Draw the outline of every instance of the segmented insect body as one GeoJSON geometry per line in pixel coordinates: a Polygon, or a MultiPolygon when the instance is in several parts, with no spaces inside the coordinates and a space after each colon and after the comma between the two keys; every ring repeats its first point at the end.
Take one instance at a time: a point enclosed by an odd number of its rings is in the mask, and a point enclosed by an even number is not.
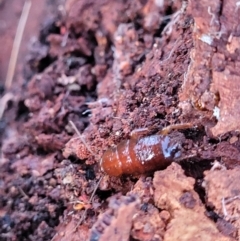
{"type": "Polygon", "coordinates": [[[172,162],[181,155],[179,148],[180,144],[172,143],[170,136],[158,135],[151,135],[137,139],[131,139],[120,142],[115,148],[111,148],[106,151],[103,155],[100,164],[102,170],[107,174],[111,176],[132,175],[136,175],[150,172],[155,170],[162,169],[166,168],[172,162]]]}

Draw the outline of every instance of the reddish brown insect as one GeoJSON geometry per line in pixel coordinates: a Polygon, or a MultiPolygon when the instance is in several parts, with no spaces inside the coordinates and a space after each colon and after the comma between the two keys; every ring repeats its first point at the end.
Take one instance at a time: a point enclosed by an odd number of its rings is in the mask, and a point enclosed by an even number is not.
{"type": "Polygon", "coordinates": [[[178,159],[181,155],[180,144],[178,143],[171,142],[171,138],[166,134],[173,129],[185,129],[193,126],[189,124],[180,124],[178,125],[173,125],[166,128],[159,134],[147,136],[138,139],[134,138],[120,142],[116,147],[108,149],[103,155],[100,164],[102,171],[111,176],[132,175],[136,175],[150,172],[155,170],[162,169],[166,168],[169,164],[178,159]]]}
{"type": "MultiPolygon", "coordinates": [[[[147,136],[140,138],[133,138],[121,142],[114,148],[110,148],[104,153],[100,162],[100,166],[102,170],[107,174],[111,176],[132,175],[142,174],[159,169],[162,169],[169,165],[172,162],[180,159],[177,158],[181,156],[180,145],[181,144],[172,142],[170,137],[167,135],[171,130],[176,129],[183,129],[190,128],[194,125],[186,123],[188,124],[181,124],[171,125],[163,129],[159,134],[147,136]]],[[[73,128],[79,136],[88,149],[90,153],[92,153],[91,149],[87,145],[81,135],[72,121],[69,121],[73,128]]],[[[90,198],[89,202],[90,204],[103,178],[103,175],[99,180],[90,198]]],[[[73,231],[75,231],[77,228],[83,221],[85,217],[87,210],[86,208],[80,220],[76,226],[73,231]]],[[[139,131],[138,130],[134,132],[137,137],[139,131]]],[[[148,130],[144,128],[140,130],[140,132],[148,130]]]]}

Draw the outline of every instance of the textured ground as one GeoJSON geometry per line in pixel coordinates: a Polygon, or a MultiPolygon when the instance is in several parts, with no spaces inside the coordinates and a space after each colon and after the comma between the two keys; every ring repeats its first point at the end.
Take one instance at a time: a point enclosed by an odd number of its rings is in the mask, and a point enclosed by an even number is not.
{"type": "Polygon", "coordinates": [[[239,240],[239,209],[240,191],[238,186],[240,153],[238,100],[240,95],[238,79],[240,78],[239,58],[240,44],[240,4],[234,0],[224,1],[167,1],[147,0],[111,1],[67,0],[63,8],[59,8],[54,18],[49,17],[42,26],[38,39],[34,40],[24,63],[23,81],[17,81],[10,91],[13,95],[2,119],[1,135],[0,188],[0,240],[130,240],[134,241],[181,240],[239,240]],[[185,130],[175,130],[170,135],[181,139],[183,161],[172,164],[166,169],[140,176],[109,177],[101,172],[99,162],[104,151],[130,136],[131,131],[140,128],[148,128],[148,136],[167,126],[179,123],[190,123],[194,126],[185,130]],[[104,176],[91,203],[88,202],[101,176],[104,176]],[[73,122],[82,135],[78,136],[69,121],[73,122]]]}

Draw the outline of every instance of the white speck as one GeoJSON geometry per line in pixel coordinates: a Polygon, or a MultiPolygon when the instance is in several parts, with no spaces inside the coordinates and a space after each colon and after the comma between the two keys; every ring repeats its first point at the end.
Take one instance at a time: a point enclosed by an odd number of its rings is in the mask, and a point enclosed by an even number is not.
{"type": "Polygon", "coordinates": [[[220,111],[219,107],[215,106],[213,110],[213,116],[216,117],[217,120],[221,119],[220,118],[220,111]]]}
{"type": "Polygon", "coordinates": [[[164,5],[164,0],[155,0],[155,5],[159,7],[160,8],[162,8],[164,5]]]}
{"type": "Polygon", "coordinates": [[[154,157],[154,153],[149,153],[148,158],[147,156],[146,161],[150,160],[154,157]]]}
{"type": "Polygon", "coordinates": [[[211,45],[213,40],[211,36],[204,34],[202,34],[201,37],[199,37],[200,40],[205,43],[209,45],[211,45]]]}

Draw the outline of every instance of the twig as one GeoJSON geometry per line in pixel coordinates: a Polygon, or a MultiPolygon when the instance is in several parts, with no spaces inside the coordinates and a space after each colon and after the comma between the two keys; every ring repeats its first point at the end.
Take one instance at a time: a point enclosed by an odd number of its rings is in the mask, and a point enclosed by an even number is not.
{"type": "MultiPolygon", "coordinates": [[[[238,199],[240,199],[240,195],[236,195],[238,196],[235,196],[231,198],[222,198],[221,202],[222,204],[222,210],[225,218],[228,217],[228,213],[227,211],[226,204],[228,204],[238,199]]],[[[237,218],[239,218],[238,216],[237,218]]]]}
{"type": "Polygon", "coordinates": [[[31,0],[26,0],[24,4],[22,12],[17,28],[16,34],[14,40],[10,58],[7,73],[5,84],[5,88],[8,89],[11,87],[14,74],[17,60],[18,55],[22,38],[26,23],[29,13],[31,6],[31,0]]]}
{"type": "Polygon", "coordinates": [[[92,194],[89,200],[89,203],[91,203],[94,196],[102,180],[104,176],[101,176],[93,192],[92,193],[92,194]]]}
{"type": "Polygon", "coordinates": [[[75,124],[70,120],[69,122],[75,131],[78,135],[82,142],[91,154],[94,155],[94,154],[90,148],[85,141],[81,134],[78,130],[75,124]]]}
{"type": "Polygon", "coordinates": [[[235,197],[225,199],[225,203],[227,204],[230,203],[235,200],[240,199],[240,195],[236,195],[238,196],[233,196],[235,197]]]}
{"type": "Polygon", "coordinates": [[[169,35],[171,34],[173,27],[174,24],[178,21],[180,17],[186,10],[188,4],[186,0],[183,0],[182,3],[182,5],[180,9],[175,13],[170,16],[172,16],[172,20],[166,25],[162,32],[162,35],[166,34],[169,35]]]}
{"type": "MultiPolygon", "coordinates": [[[[73,232],[75,232],[77,229],[80,224],[81,226],[81,224],[83,221],[86,215],[88,209],[86,208],[83,213],[80,219],[77,223],[77,224],[72,231],[73,232]]],[[[89,204],[91,203],[96,192],[104,176],[103,177],[102,175],[97,183],[95,188],[88,202],[89,204]]],[[[58,233],[58,231],[53,237],[51,240],[52,241],[57,237],[58,233]]]]}
{"type": "Polygon", "coordinates": [[[222,198],[221,202],[222,204],[222,209],[224,216],[225,217],[229,216],[228,215],[226,207],[225,198],[222,198]]]}
{"type": "MultiPolygon", "coordinates": [[[[93,191],[88,203],[90,204],[91,203],[94,196],[103,178],[103,176],[101,176],[97,184],[96,185],[95,189],[93,190],[95,191],[93,191]]],[[[74,233],[80,224],[81,226],[81,224],[83,221],[87,212],[87,209],[85,209],[82,215],[82,216],[73,230],[74,233]]]]}
{"type": "MultiPolygon", "coordinates": [[[[78,135],[81,140],[85,146],[92,155],[94,155],[94,154],[87,144],[82,136],[78,130],[75,124],[70,120],[69,122],[75,131],[78,135]]],[[[91,203],[94,196],[103,178],[103,176],[99,179],[98,183],[97,183],[95,188],[88,202],[89,204],[91,203]]],[[[87,208],[86,208],[83,213],[82,216],[73,230],[73,232],[75,232],[77,228],[83,221],[87,212],[87,208]]]]}
{"type": "Polygon", "coordinates": [[[25,198],[29,199],[29,196],[24,192],[22,188],[18,186],[18,188],[20,192],[25,198]]]}
{"type": "Polygon", "coordinates": [[[179,39],[180,41],[180,37],[174,42],[173,46],[174,45],[169,54],[167,58],[159,62],[161,63],[161,64],[165,62],[170,59],[174,52],[178,46],[178,44],[177,46],[179,39]]]}
{"type": "Polygon", "coordinates": [[[210,25],[211,27],[214,21],[217,23],[218,23],[218,20],[214,20],[216,17],[212,11],[211,12],[211,8],[209,5],[207,12],[208,10],[208,14],[212,17],[210,23],[210,25]]]}

